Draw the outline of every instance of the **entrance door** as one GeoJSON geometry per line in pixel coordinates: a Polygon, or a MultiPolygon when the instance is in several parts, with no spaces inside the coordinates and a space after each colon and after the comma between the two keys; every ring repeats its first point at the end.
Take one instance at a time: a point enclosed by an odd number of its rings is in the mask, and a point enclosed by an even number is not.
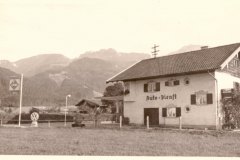
{"type": "Polygon", "coordinates": [[[147,120],[147,116],[149,116],[149,125],[159,125],[159,108],[144,108],[144,123],[146,126],[147,120]]]}

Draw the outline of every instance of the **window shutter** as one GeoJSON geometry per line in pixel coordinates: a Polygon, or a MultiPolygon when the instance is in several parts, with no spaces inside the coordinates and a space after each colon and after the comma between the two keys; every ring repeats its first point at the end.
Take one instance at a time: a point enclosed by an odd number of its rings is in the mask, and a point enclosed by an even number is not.
{"type": "Polygon", "coordinates": [[[165,83],[165,86],[169,86],[169,82],[167,80],[165,83]]]}
{"type": "Polygon", "coordinates": [[[148,84],[144,84],[144,92],[148,92],[148,84]]]}
{"type": "Polygon", "coordinates": [[[157,82],[156,85],[156,91],[160,91],[160,82],[157,82]]]}
{"type": "Polygon", "coordinates": [[[176,110],[176,117],[180,117],[181,115],[181,107],[177,107],[176,110]]]}
{"type": "Polygon", "coordinates": [[[162,117],[167,117],[167,108],[162,108],[162,117]]]}
{"type": "Polygon", "coordinates": [[[180,84],[179,80],[175,80],[174,83],[174,85],[179,85],[180,84]]]}
{"type": "Polygon", "coordinates": [[[194,94],[192,95],[191,96],[191,104],[196,104],[196,95],[194,94]]]}
{"type": "Polygon", "coordinates": [[[207,94],[207,104],[213,104],[213,98],[212,94],[207,94]]]}

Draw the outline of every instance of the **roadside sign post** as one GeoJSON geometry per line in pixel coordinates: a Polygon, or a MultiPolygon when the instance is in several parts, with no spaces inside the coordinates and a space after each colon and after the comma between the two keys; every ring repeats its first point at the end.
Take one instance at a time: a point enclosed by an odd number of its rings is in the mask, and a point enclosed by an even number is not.
{"type": "Polygon", "coordinates": [[[32,121],[32,122],[31,126],[34,127],[38,127],[38,122],[37,122],[39,118],[39,113],[37,112],[32,112],[30,116],[30,117],[32,121]]]}
{"type": "Polygon", "coordinates": [[[19,128],[21,125],[21,118],[22,102],[22,98],[23,82],[23,74],[21,74],[21,79],[20,79],[16,77],[10,79],[9,88],[9,90],[13,92],[20,91],[20,95],[19,110],[19,128]]]}
{"type": "Polygon", "coordinates": [[[68,97],[72,97],[71,96],[70,94],[66,96],[66,103],[65,114],[64,125],[66,128],[66,120],[67,122],[66,118],[67,110],[68,101],[68,97]]]}

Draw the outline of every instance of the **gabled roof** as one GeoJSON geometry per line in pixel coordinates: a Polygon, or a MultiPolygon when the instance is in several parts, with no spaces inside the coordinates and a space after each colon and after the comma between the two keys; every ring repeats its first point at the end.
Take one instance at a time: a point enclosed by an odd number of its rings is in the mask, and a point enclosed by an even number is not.
{"type": "Polygon", "coordinates": [[[136,80],[152,78],[172,76],[184,74],[188,74],[199,73],[208,71],[212,71],[220,68],[221,64],[237,49],[240,47],[240,43],[235,43],[237,44],[233,44],[222,46],[194,51],[177,54],[148,59],[143,60],[124,71],[118,74],[112,78],[106,81],[108,82],[136,80]]]}
{"type": "Polygon", "coordinates": [[[102,103],[100,99],[82,99],[80,102],[75,105],[76,106],[80,106],[86,102],[88,104],[93,107],[97,107],[102,106],[102,103]]]}

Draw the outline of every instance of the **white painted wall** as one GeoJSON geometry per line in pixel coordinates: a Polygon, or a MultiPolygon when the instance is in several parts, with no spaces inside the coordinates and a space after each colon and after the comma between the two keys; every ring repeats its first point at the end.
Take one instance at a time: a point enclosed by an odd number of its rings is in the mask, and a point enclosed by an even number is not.
{"type": "Polygon", "coordinates": [[[216,77],[218,81],[218,86],[219,92],[220,94],[221,89],[233,88],[233,83],[236,82],[240,83],[240,78],[235,77],[230,75],[230,74],[219,71],[216,71],[215,73],[215,77],[216,77]]]}
{"type": "Polygon", "coordinates": [[[224,89],[229,89],[233,88],[233,83],[236,82],[240,83],[240,78],[235,77],[230,75],[230,74],[219,71],[216,71],[215,74],[215,76],[218,82],[218,91],[219,107],[219,111],[220,115],[218,115],[222,117],[221,106],[220,99],[221,101],[221,90],[224,89]]]}
{"type": "MultiPolygon", "coordinates": [[[[176,107],[181,107],[182,115],[182,125],[216,125],[216,101],[214,101],[215,97],[215,80],[207,73],[202,74],[197,74],[184,76],[170,77],[175,79],[180,80],[180,85],[176,86],[165,86],[165,81],[169,80],[169,78],[164,78],[152,79],[152,80],[160,82],[160,91],[151,93],[147,92],[144,92],[144,84],[151,80],[147,80],[131,81],[130,84],[130,93],[124,97],[124,116],[129,118],[131,123],[144,124],[144,108],[159,108],[159,123],[164,125],[164,119],[162,116],[162,108],[172,104],[178,106],[176,107]],[[206,91],[213,94],[213,104],[201,105],[191,105],[191,99],[190,95],[201,90],[206,91]],[[149,101],[146,100],[146,96],[150,96],[154,95],[158,97],[162,95],[171,95],[173,94],[177,94],[177,100],[161,100],[161,99],[149,101]],[[184,85],[184,80],[187,76],[190,80],[190,85],[184,85]],[[185,108],[186,106],[190,106],[190,112],[186,113],[185,108]]],[[[178,124],[179,122],[179,118],[165,118],[165,125],[178,124]]]]}

